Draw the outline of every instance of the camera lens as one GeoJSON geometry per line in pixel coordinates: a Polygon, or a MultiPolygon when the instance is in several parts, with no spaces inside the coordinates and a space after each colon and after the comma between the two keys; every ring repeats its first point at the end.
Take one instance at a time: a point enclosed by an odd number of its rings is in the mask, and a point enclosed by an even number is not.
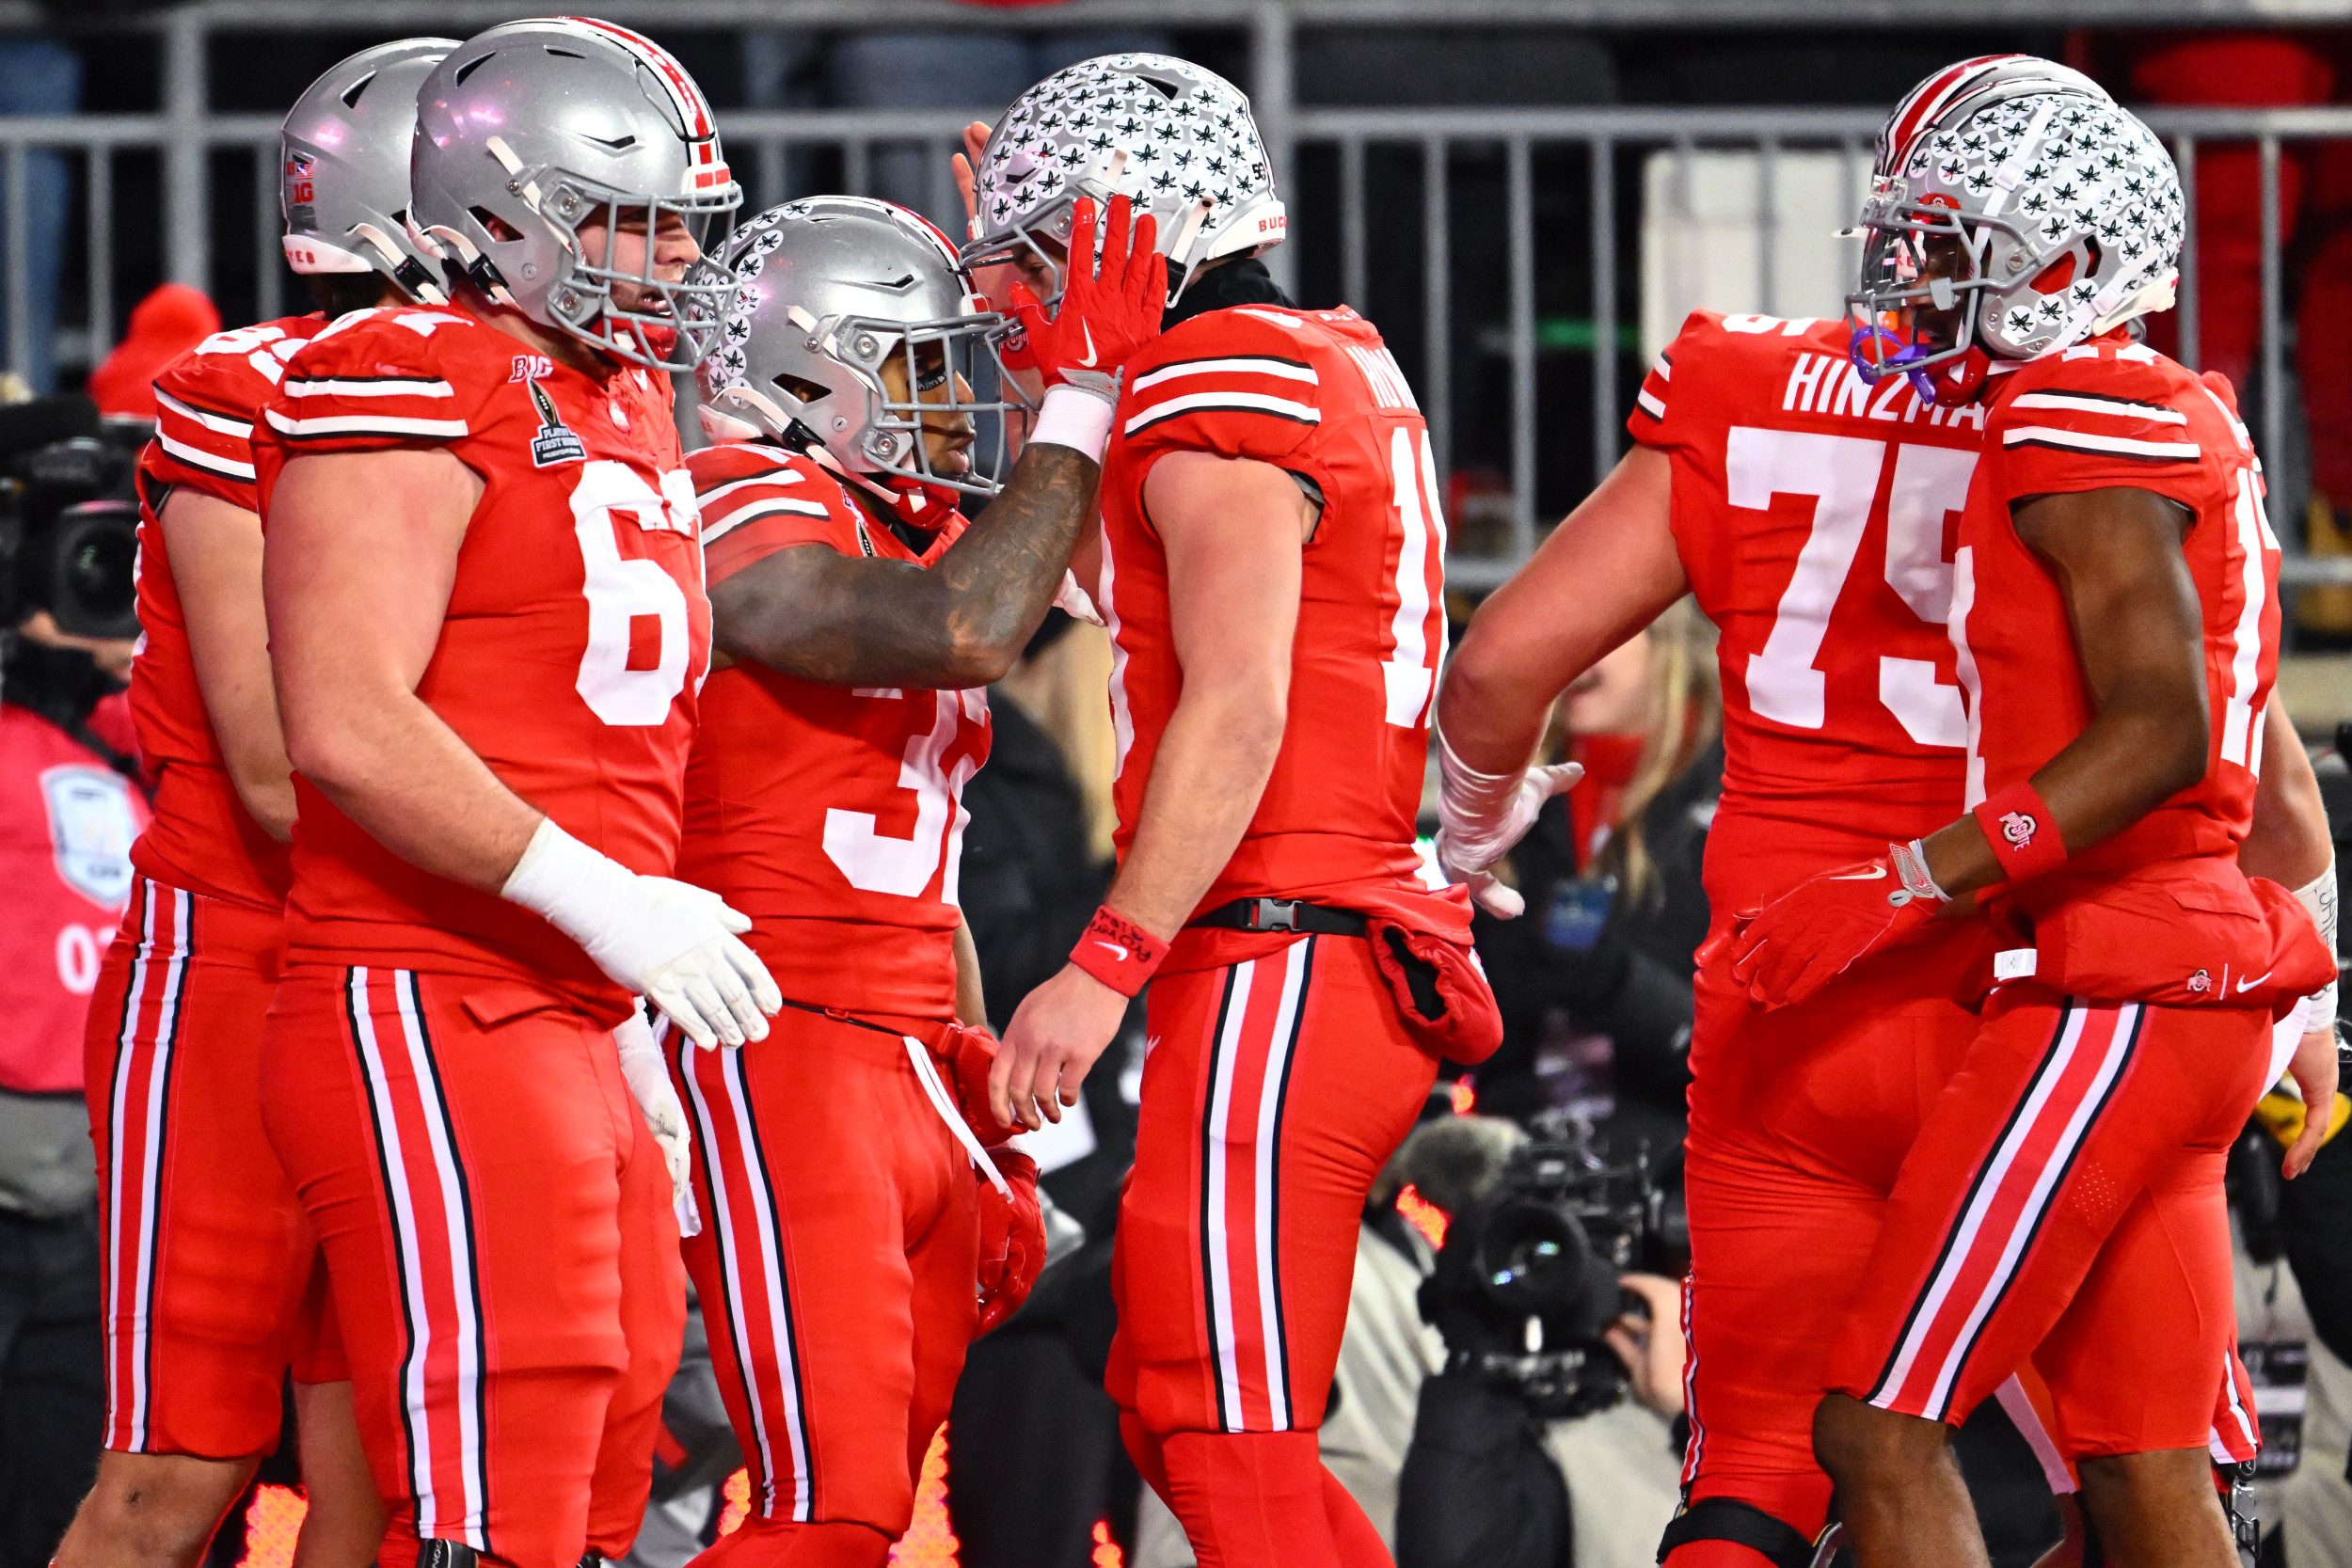
{"type": "Polygon", "coordinates": [[[135,571],[137,552],[135,511],[124,502],[101,500],[67,509],[53,527],[53,562],[49,606],[61,630],[75,636],[108,639],[132,638],[137,636],[135,571]]]}

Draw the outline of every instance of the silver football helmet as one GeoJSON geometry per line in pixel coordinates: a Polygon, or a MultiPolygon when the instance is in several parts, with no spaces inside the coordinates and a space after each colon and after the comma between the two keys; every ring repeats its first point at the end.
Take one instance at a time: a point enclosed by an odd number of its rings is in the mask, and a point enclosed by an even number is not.
{"type": "Polygon", "coordinates": [[[666,214],[682,217],[698,244],[740,203],[704,93],[671,55],[632,32],[593,18],[541,18],[495,26],[452,50],[420,89],[411,173],[413,230],[486,294],[616,357],[660,370],[691,370],[714,344],[732,287],[716,269],[700,269],[677,283],[658,277],[652,239],[666,214]],[[642,265],[624,269],[587,253],[579,230],[596,222],[617,236],[626,214],[645,224],[648,242],[642,265]]]}
{"type": "Polygon", "coordinates": [[[2036,57],[2007,55],[1966,61],[1933,75],[1907,96],[1880,135],[1872,189],[1861,217],[1863,271],[1847,305],[1854,323],[1854,360],[1871,378],[1899,372],[1925,380],[1931,368],[1980,349],[1994,359],[2026,360],[2055,353],[2172,303],[2184,228],[2183,190],[2169,152],[2145,125],[2081,73],[2036,57]]]}
{"type": "Polygon", "coordinates": [[[1169,304],[1207,261],[1229,256],[1259,254],[1283,242],[1286,212],[1276,193],[1271,166],[1246,96],[1217,74],[1183,59],[1150,54],[1123,54],[1087,60],[1058,72],[1024,92],[996,125],[975,170],[976,204],[970,242],[961,253],[968,268],[1002,263],[1027,249],[1052,266],[1058,296],[1060,273],[1054,253],[1066,249],[1078,197],[1090,196],[1104,209],[1113,195],[1129,195],[1139,217],[1148,210],[1157,220],[1159,248],[1176,270],[1169,304]]]}
{"type": "Polygon", "coordinates": [[[352,55],[324,73],[297,99],[281,128],[281,204],[286,261],[297,275],[382,273],[418,304],[445,304],[444,280],[407,231],[409,149],[416,122],[417,90],[438,61],[458,45],[453,39],[419,38],[382,44],[352,55]]]}
{"type": "Polygon", "coordinates": [[[699,368],[703,423],[713,439],[817,440],[846,471],[915,480],[970,494],[993,495],[1000,486],[1009,416],[1031,406],[1004,370],[998,350],[1009,318],[982,308],[948,238],[921,216],[887,202],[852,197],[821,197],[787,202],[760,214],[734,233],[719,261],[739,289],[723,323],[723,343],[699,368]],[[923,431],[954,427],[972,433],[962,449],[968,468],[945,472],[930,459],[923,431]],[[994,448],[984,463],[971,446],[990,435],[994,448]],[[999,392],[993,399],[975,395],[974,383],[999,392]]]}

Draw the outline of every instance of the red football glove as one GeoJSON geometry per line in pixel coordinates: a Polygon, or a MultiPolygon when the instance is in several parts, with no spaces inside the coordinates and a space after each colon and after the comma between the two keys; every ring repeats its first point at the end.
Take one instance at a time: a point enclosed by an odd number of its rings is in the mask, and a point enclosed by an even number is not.
{"type": "Polygon", "coordinates": [[[977,1279],[980,1308],[978,1333],[987,1334],[1014,1313],[1026,1299],[1043,1265],[1046,1253],[1046,1235],[1038,1192],[1038,1169],[1033,1160],[1009,1146],[991,1148],[990,1155],[1013,1193],[1009,1200],[977,1169],[979,1247],[977,1279]]]}
{"type": "Polygon", "coordinates": [[[1752,999],[1768,1009],[1804,1002],[1859,959],[1917,938],[1936,916],[1936,898],[1908,890],[1889,856],[1817,874],[1756,911],[1742,917],[1729,942],[1733,979],[1746,985],[1752,999]]]}
{"type": "Polygon", "coordinates": [[[1025,1127],[998,1121],[992,1113],[989,1092],[989,1078],[998,1041],[983,1028],[951,1023],[938,1050],[949,1061],[949,1082],[960,1111],[983,1148],[993,1149],[1026,1131],[1025,1127]]]}
{"type": "Polygon", "coordinates": [[[1032,363],[1047,387],[1067,384],[1116,403],[1119,392],[1118,371],[1129,357],[1158,336],[1168,290],[1167,264],[1156,249],[1156,220],[1149,214],[1131,224],[1132,202],[1122,194],[1110,200],[1108,230],[1096,261],[1097,209],[1091,198],[1077,200],[1063,274],[1063,293],[1051,318],[1026,285],[1016,281],[1011,288],[1011,309],[1026,342],[1014,350],[1032,363]]]}

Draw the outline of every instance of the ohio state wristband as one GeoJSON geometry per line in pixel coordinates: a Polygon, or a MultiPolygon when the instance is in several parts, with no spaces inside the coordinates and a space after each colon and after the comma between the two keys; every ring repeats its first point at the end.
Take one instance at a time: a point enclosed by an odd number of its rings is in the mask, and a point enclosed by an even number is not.
{"type": "Polygon", "coordinates": [[[1138,993],[1165,958],[1168,944],[1104,906],[1098,910],[1069,957],[1072,963],[1117,992],[1131,997],[1138,993]]]}
{"type": "Polygon", "coordinates": [[[2020,781],[1979,803],[1973,811],[2008,880],[2014,882],[2053,872],[2063,864],[2069,856],[2053,814],[2029,782],[2020,781]]]}

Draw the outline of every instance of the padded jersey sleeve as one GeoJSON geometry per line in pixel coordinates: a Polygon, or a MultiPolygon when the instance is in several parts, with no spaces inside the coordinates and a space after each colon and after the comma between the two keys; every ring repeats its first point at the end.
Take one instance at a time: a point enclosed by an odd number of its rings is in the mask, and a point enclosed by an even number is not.
{"type": "Polygon", "coordinates": [[[254,426],[262,407],[275,397],[288,360],[303,342],[276,324],[215,334],[170,364],[156,379],[157,433],[143,464],[151,479],[170,487],[193,489],[246,511],[259,511],[253,448],[254,426]]]}
{"type": "Polygon", "coordinates": [[[383,309],[344,317],[308,343],[290,364],[275,397],[263,410],[264,437],[286,457],[299,454],[379,450],[409,445],[445,445],[467,438],[490,388],[490,377],[479,369],[469,377],[458,356],[445,352],[456,332],[475,325],[464,317],[426,310],[383,309]]]}
{"type": "Polygon", "coordinates": [[[1291,467],[1323,420],[1322,375],[1310,342],[1321,339],[1314,325],[1301,314],[1271,308],[1235,307],[1209,312],[1177,325],[1128,364],[1125,388],[1116,417],[1116,432],[1141,468],[1168,451],[1190,451],[1291,467]]]}
{"type": "Polygon", "coordinates": [[[2129,357],[2111,353],[2072,359],[2058,355],[2028,365],[1996,404],[1987,422],[1987,444],[1999,451],[2004,499],[2107,488],[2137,488],[2166,495],[2195,508],[2211,488],[2201,449],[2192,432],[2185,399],[2208,395],[2185,372],[2142,351],[2129,357]]]}
{"type": "Polygon", "coordinates": [[[1677,338],[1658,356],[1645,376],[1627,421],[1628,434],[1638,443],[1655,447],[1674,444],[1670,420],[1674,398],[1674,376],[1677,360],[1683,361],[1687,370],[1702,357],[1706,338],[1721,334],[1720,313],[1695,310],[1689,315],[1677,338]]]}
{"type": "Polygon", "coordinates": [[[818,543],[847,553],[857,552],[861,523],[841,485],[813,461],[765,446],[744,444],[715,447],[696,451],[686,460],[694,480],[701,518],[707,583],[712,586],[778,550],[818,543]]]}

